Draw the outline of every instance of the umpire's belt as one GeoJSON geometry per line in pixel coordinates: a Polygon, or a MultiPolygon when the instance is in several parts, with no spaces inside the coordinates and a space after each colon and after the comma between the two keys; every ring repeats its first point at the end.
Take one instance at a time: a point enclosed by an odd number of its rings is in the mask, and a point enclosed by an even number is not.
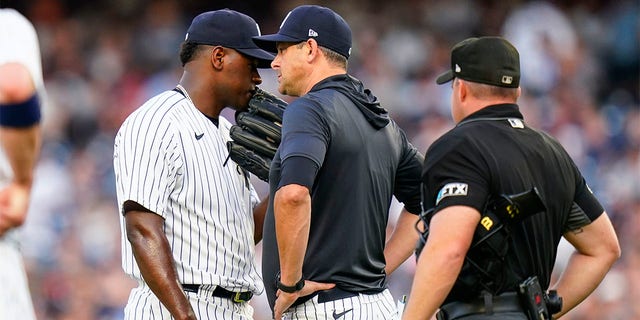
{"type": "MultiPolygon", "coordinates": [[[[253,294],[252,292],[235,292],[229,291],[225,289],[220,286],[216,286],[216,287],[211,293],[212,296],[217,297],[229,299],[236,303],[248,302],[252,298],[253,294]]],[[[189,292],[198,293],[199,289],[200,289],[201,285],[193,284],[182,284],[184,291],[189,292]]]]}
{"type": "Polygon", "coordinates": [[[450,320],[457,319],[461,317],[476,314],[486,314],[490,315],[494,313],[520,312],[525,313],[525,310],[521,307],[518,295],[514,291],[496,296],[489,296],[486,301],[481,297],[471,301],[463,302],[451,302],[441,307],[439,312],[436,315],[438,320],[450,320]]]}

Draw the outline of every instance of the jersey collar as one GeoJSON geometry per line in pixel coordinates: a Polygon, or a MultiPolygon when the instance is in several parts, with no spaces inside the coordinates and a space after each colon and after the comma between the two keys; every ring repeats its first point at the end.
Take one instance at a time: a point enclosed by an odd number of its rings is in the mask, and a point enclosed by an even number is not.
{"type": "Polygon", "coordinates": [[[519,108],[517,104],[511,104],[507,103],[503,104],[491,105],[481,109],[471,114],[462,120],[460,123],[470,120],[480,118],[516,118],[523,119],[523,115],[520,113],[519,108]]]}

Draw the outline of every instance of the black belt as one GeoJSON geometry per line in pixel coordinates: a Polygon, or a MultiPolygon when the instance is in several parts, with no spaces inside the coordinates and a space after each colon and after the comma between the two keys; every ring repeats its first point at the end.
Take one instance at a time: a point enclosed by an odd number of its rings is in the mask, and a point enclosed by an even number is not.
{"type": "MultiPolygon", "coordinates": [[[[229,299],[236,303],[248,302],[252,298],[253,294],[252,292],[233,292],[225,289],[220,286],[216,286],[212,293],[211,292],[212,296],[229,299]]],[[[198,293],[199,289],[200,289],[201,285],[193,284],[182,284],[184,291],[189,292],[198,293]]]]}
{"type": "Polygon", "coordinates": [[[384,289],[378,290],[369,290],[361,292],[357,292],[349,291],[335,287],[328,290],[318,291],[312,294],[299,298],[293,303],[292,307],[302,304],[316,296],[318,297],[318,303],[324,303],[332,301],[354,297],[360,294],[376,294],[384,291],[384,289]]]}
{"type": "Polygon", "coordinates": [[[487,314],[513,312],[525,312],[521,305],[517,293],[513,293],[505,293],[498,296],[489,296],[486,301],[482,297],[472,301],[466,302],[452,302],[442,306],[436,316],[438,320],[451,320],[474,314],[487,314]]]}

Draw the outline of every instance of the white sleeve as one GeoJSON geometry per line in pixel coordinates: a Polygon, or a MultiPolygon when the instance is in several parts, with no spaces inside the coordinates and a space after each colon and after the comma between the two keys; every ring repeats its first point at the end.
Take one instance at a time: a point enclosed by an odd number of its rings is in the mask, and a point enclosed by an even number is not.
{"type": "Polygon", "coordinates": [[[250,186],[250,190],[251,206],[254,210],[259,203],[260,203],[260,199],[258,194],[253,185],[251,183],[250,186]]]}
{"type": "Polygon", "coordinates": [[[145,119],[144,113],[137,113],[126,120],[117,135],[114,148],[114,169],[116,173],[116,180],[118,191],[118,202],[121,209],[124,202],[129,200],[134,201],[161,216],[166,218],[166,211],[169,197],[175,186],[177,174],[183,160],[177,140],[177,135],[168,121],[163,122],[145,119]]]}
{"type": "Polygon", "coordinates": [[[17,62],[26,66],[30,72],[34,81],[36,87],[40,92],[43,87],[42,65],[38,38],[34,27],[29,20],[28,20],[17,11],[13,9],[0,9],[0,49],[0,64],[11,62],[17,62]]]}

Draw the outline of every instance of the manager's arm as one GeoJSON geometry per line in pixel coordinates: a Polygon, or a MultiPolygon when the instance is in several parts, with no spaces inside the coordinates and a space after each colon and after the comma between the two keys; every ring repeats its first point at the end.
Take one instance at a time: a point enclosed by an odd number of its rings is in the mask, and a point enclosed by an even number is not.
{"type": "Polygon", "coordinates": [[[411,256],[414,251],[417,242],[419,238],[419,234],[415,229],[415,225],[418,220],[418,216],[409,212],[403,208],[397,221],[392,234],[385,246],[384,253],[386,263],[385,270],[386,274],[388,275],[392,273],[405,261],[411,256]]]}
{"type": "Polygon", "coordinates": [[[254,224],[254,241],[256,245],[262,240],[263,234],[263,228],[266,212],[268,205],[268,197],[263,198],[253,210],[254,224]]]}
{"type": "MultiPolygon", "coordinates": [[[[274,203],[276,235],[278,245],[281,273],[281,281],[284,285],[293,286],[303,277],[302,269],[309,236],[311,216],[311,198],[308,187],[295,184],[289,184],[280,188],[275,194],[274,203]]],[[[288,293],[278,290],[276,304],[274,308],[275,319],[281,319],[283,313],[300,297],[308,295],[319,290],[328,290],[336,285],[305,280],[305,285],[299,292],[288,293]]]]}
{"type": "MultiPolygon", "coordinates": [[[[282,186],[275,194],[274,201],[274,208],[276,236],[279,253],[281,275],[280,282],[285,285],[292,286],[297,283],[302,277],[302,267],[307,246],[310,228],[311,212],[311,197],[307,188],[301,185],[293,184],[282,186]]],[[[275,319],[281,319],[283,314],[295,301],[298,297],[303,296],[303,290],[307,295],[309,288],[305,286],[301,291],[289,293],[278,290],[274,313],[275,319]]]]}
{"type": "Polygon", "coordinates": [[[275,193],[274,202],[275,222],[277,243],[280,256],[281,276],[281,282],[285,284],[292,285],[301,279],[303,261],[307,246],[310,228],[311,212],[311,197],[307,188],[303,186],[295,184],[291,184],[282,187],[275,193]]]}
{"type": "Polygon", "coordinates": [[[421,186],[421,180],[424,157],[408,140],[404,132],[400,130],[401,136],[400,144],[403,146],[403,154],[396,173],[394,191],[394,196],[405,205],[401,212],[391,236],[385,245],[384,254],[386,263],[385,270],[387,275],[393,273],[414,251],[420,235],[415,228],[416,223],[419,219],[418,214],[422,211],[421,186]]]}

